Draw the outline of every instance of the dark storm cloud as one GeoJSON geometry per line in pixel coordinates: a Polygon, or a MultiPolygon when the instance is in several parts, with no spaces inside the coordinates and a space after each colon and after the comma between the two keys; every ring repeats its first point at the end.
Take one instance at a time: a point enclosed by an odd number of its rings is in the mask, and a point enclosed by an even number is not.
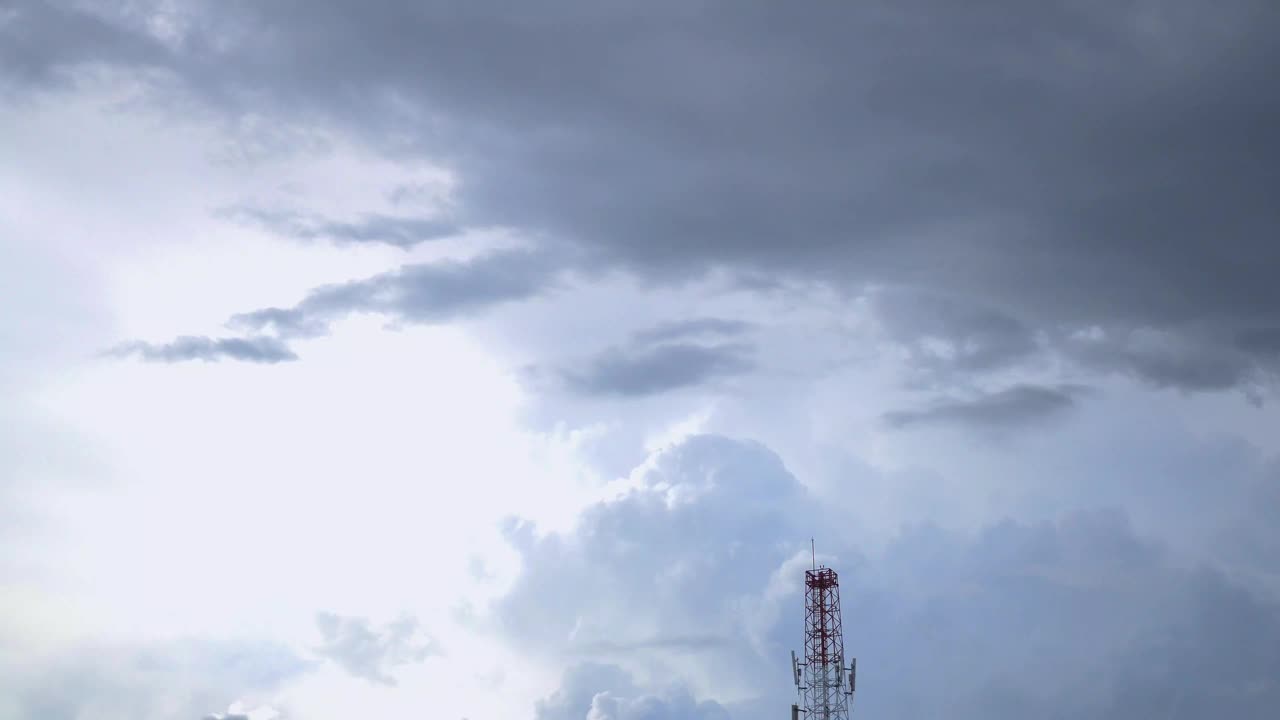
{"type": "Polygon", "coordinates": [[[992,308],[966,302],[965,298],[951,297],[926,291],[912,291],[899,288],[878,290],[870,294],[872,311],[889,338],[899,343],[909,351],[909,364],[926,381],[946,380],[952,373],[996,370],[1028,360],[1041,349],[1034,330],[1019,318],[992,308]]]}
{"type": "Polygon", "coordinates": [[[419,637],[417,625],[412,618],[403,618],[389,624],[381,630],[375,630],[366,619],[340,616],[322,612],[317,618],[317,624],[324,641],[317,650],[318,654],[335,662],[353,676],[378,684],[394,686],[397,680],[388,673],[397,666],[424,661],[428,657],[440,653],[432,639],[419,637]]]}
{"type": "Polygon", "coordinates": [[[1106,358],[1094,358],[1104,360],[1103,365],[1129,371],[1138,377],[1160,387],[1174,387],[1195,390],[1213,390],[1230,388],[1243,382],[1254,369],[1253,364],[1238,355],[1216,352],[1211,346],[1206,348],[1192,347],[1179,352],[1167,348],[1155,349],[1127,347],[1106,358]]]}
{"type": "MultiPolygon", "coordinates": [[[[1280,245],[1273,238],[1280,211],[1272,196],[1280,163],[1280,97],[1269,80],[1280,70],[1280,6],[1270,0],[1219,3],[1069,2],[959,4],[945,1],[830,3],[802,8],[776,3],[543,3],[343,2],[230,2],[196,8],[179,50],[162,54],[142,36],[75,11],[25,3],[3,27],[13,77],[28,83],[96,61],[132,68],[159,67],[215,110],[342,126],[401,156],[421,154],[447,164],[461,180],[457,221],[464,226],[507,226],[588,250],[584,257],[663,280],[698,275],[711,268],[819,279],[855,291],[869,283],[932,289],[1016,316],[1032,329],[1099,326],[1184,333],[1187,327],[1216,327],[1223,336],[1189,340],[1222,344],[1243,328],[1280,326],[1280,245]]],[[[973,358],[979,369],[1023,347],[1015,344],[973,358]]],[[[1165,373],[1159,382],[1181,384],[1181,373],[1165,373]]],[[[1130,363],[1135,374],[1163,368],[1130,363]]]]}
{"type": "MultiPolygon", "coordinates": [[[[1216,717],[1219,709],[1235,718],[1269,718],[1280,696],[1280,609],[1273,594],[1210,567],[1195,568],[1135,530],[1122,510],[1070,510],[1053,522],[1000,521],[972,531],[951,531],[927,524],[904,527],[884,548],[868,554],[849,547],[825,547],[839,558],[847,656],[857,656],[862,671],[857,713],[882,717],[946,717],[1000,720],[1065,715],[1119,719],[1136,717],[1216,717]]],[[[721,656],[699,663],[701,671],[724,683],[742,683],[760,698],[734,706],[735,718],[768,718],[772,704],[793,694],[784,669],[788,650],[799,646],[803,570],[808,567],[808,533],[832,539],[845,520],[814,502],[767,447],[701,436],[661,453],[632,492],[587,508],[574,531],[541,536],[517,523],[508,534],[522,558],[522,572],[497,610],[510,636],[529,649],[553,653],[563,650],[571,636],[611,638],[631,627],[675,635],[689,628],[714,628],[732,640],[721,656]],[[576,587],[576,603],[564,604],[562,588],[576,587]]],[[[547,705],[582,707],[592,697],[626,681],[617,670],[586,673],[547,705]]],[[[663,650],[641,647],[616,662],[651,668],[663,650]]],[[[1216,485],[1202,492],[1205,509],[1219,506],[1221,489],[1216,485]]]]}
{"type": "Polygon", "coordinates": [[[44,88],[65,83],[70,79],[64,71],[103,62],[128,67],[158,67],[173,60],[161,44],[141,33],[137,25],[130,25],[109,13],[94,13],[67,3],[35,2],[6,3],[0,10],[0,87],[5,81],[28,87],[44,88]]]}
{"type": "Polygon", "coordinates": [[[1253,390],[1274,382],[1280,369],[1280,355],[1268,352],[1269,334],[1265,331],[1250,330],[1237,333],[1234,338],[1224,336],[1217,329],[1174,332],[1143,328],[1124,332],[1113,332],[1097,337],[1076,338],[1061,345],[1065,352],[1084,364],[1105,370],[1127,373],[1157,387],[1169,387],[1190,390],[1220,390],[1237,387],[1253,390]]]}
{"type": "Polygon", "coordinates": [[[1081,388],[1070,386],[1051,387],[1023,384],[993,392],[981,393],[965,399],[944,399],[922,409],[894,411],[884,414],[884,420],[891,426],[901,428],[919,425],[956,425],[972,427],[1016,427],[1061,413],[1073,407],[1081,388]]]}
{"type": "Polygon", "coordinates": [[[198,336],[181,336],[168,343],[155,344],[141,341],[128,342],[109,350],[108,354],[123,357],[134,356],[148,362],[175,363],[196,360],[211,362],[228,359],[257,363],[271,364],[296,360],[298,356],[278,339],[264,336],[243,338],[213,338],[198,336]]]}
{"type": "Polygon", "coordinates": [[[401,322],[427,324],[442,322],[477,312],[499,304],[531,297],[547,289],[554,279],[555,266],[547,256],[523,251],[502,251],[468,261],[449,261],[405,265],[394,271],[351,282],[320,287],[312,291],[296,306],[289,308],[267,308],[235,316],[230,323],[233,327],[273,331],[282,337],[307,337],[326,333],[330,322],[354,313],[381,313],[401,322]]]}
{"type": "Polygon", "coordinates": [[[407,249],[421,243],[458,234],[462,229],[445,219],[393,216],[373,213],[364,215],[355,221],[341,221],[312,214],[259,208],[244,207],[223,210],[220,214],[228,218],[257,225],[273,233],[304,240],[324,239],[349,243],[381,243],[407,249]]]}
{"type": "Polygon", "coordinates": [[[1258,328],[1241,331],[1237,336],[1236,343],[1239,348],[1247,352],[1261,356],[1275,359],[1280,357],[1280,326],[1270,328],[1258,328]]]}

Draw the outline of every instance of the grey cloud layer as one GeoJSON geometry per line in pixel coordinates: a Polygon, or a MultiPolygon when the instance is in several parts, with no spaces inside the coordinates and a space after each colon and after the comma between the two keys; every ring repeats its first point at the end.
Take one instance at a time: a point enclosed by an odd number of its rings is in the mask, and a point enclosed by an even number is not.
{"type": "Polygon", "coordinates": [[[881,289],[870,294],[872,311],[890,338],[896,340],[910,351],[912,365],[919,370],[934,375],[957,371],[977,371],[996,370],[1014,365],[1041,349],[1035,331],[1015,315],[989,307],[967,303],[963,299],[922,291],[911,292],[900,289],[881,289]],[[931,351],[929,342],[943,344],[938,353],[931,351]]]}
{"type": "MultiPolygon", "coordinates": [[[[376,3],[228,3],[186,10],[186,35],[174,51],[145,35],[141,21],[28,2],[1,29],[9,85],[30,87],[94,60],[126,68],[160,68],[218,110],[339,124],[399,152],[423,152],[454,167],[462,179],[459,224],[507,225],[577,243],[602,260],[668,279],[718,266],[806,275],[854,287],[867,281],[936,288],[1020,314],[1037,327],[1155,328],[1274,366],[1276,354],[1233,345],[1235,336],[1280,327],[1279,245],[1272,240],[1279,211],[1269,192],[1280,157],[1280,99],[1267,81],[1280,65],[1280,8],[1266,0],[1204,6],[1141,1],[967,6],[935,1],[822,5],[799,12],[790,6],[707,3],[590,4],[420,3],[387,0],[376,3]]],[[[1097,352],[1096,361],[1176,384],[1187,375],[1097,352]]]]}
{"type": "Polygon", "coordinates": [[[1270,194],[1280,162],[1280,100],[1268,81],[1280,66],[1280,7],[1267,0],[1242,0],[1217,5],[1059,2],[971,7],[935,0],[830,4],[800,11],[785,5],[722,3],[590,4],[428,3],[388,1],[356,5],[336,2],[225,3],[187,10],[186,35],[174,51],[141,33],[142,24],[29,2],[1,30],[10,84],[31,86],[88,62],[160,69],[220,111],[343,125],[398,153],[422,153],[446,163],[463,179],[458,223],[510,226],[578,244],[598,260],[667,279],[723,266],[825,279],[848,288],[869,282],[933,288],[1016,313],[1034,328],[1104,326],[1126,331],[1147,326],[1178,335],[1197,348],[1191,358],[1139,364],[1100,350],[1094,362],[1198,388],[1196,371],[1161,375],[1163,363],[1196,362],[1207,344],[1238,360],[1249,349],[1232,344],[1236,336],[1280,327],[1280,246],[1271,239],[1280,213],[1270,194]]]}

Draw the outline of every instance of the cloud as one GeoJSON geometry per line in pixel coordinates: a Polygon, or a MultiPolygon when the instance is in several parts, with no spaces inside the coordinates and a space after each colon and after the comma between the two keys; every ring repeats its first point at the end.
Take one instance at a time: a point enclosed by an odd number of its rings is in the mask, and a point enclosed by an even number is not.
{"type": "Polygon", "coordinates": [[[5,671],[0,676],[0,712],[14,712],[13,717],[34,718],[126,717],[141,720],[206,717],[212,708],[225,708],[244,698],[272,692],[285,682],[309,671],[311,666],[287,649],[271,645],[182,640],[173,642],[127,646],[82,645],[49,655],[0,653],[5,671]]]}
{"type": "MultiPolygon", "coordinates": [[[[1272,231],[1280,216],[1266,189],[1280,153],[1280,103],[1259,84],[1280,62],[1274,41],[1280,12],[1266,0],[1244,0],[1227,8],[1167,7],[1131,0],[1104,9],[1061,0],[1018,8],[961,9],[943,0],[926,0],[911,12],[885,4],[835,4],[801,13],[788,6],[743,13],[732,3],[647,3],[642,9],[555,2],[533,11],[490,2],[472,3],[464,14],[447,5],[389,1],[357,9],[341,2],[233,3],[187,9],[181,42],[165,47],[135,15],[28,4],[3,26],[7,76],[17,87],[44,88],[50,78],[104,65],[144,75],[155,70],[215,113],[338,128],[397,157],[439,161],[460,179],[456,223],[504,228],[577,246],[580,258],[663,282],[716,270],[818,281],[849,292],[874,285],[924,289],[1013,318],[1031,331],[1152,328],[1182,337],[1196,354],[1247,328],[1280,326],[1280,292],[1271,271],[1280,261],[1272,231]]],[[[1024,334],[997,324],[964,359],[978,371],[1028,351],[1024,334]]],[[[1206,391],[1244,380],[1240,374],[1203,374],[1135,364],[1170,386],[1206,391]]],[[[371,238],[359,222],[335,233],[371,238]]]]}
{"type": "Polygon", "coordinates": [[[564,675],[559,688],[536,705],[534,716],[535,720],[728,720],[729,715],[722,706],[713,701],[697,701],[686,688],[675,686],[660,689],[655,692],[647,692],[638,687],[632,677],[618,666],[589,663],[572,666],[564,675]]]}
{"type": "Polygon", "coordinates": [[[648,347],[612,348],[593,357],[584,368],[561,370],[563,381],[571,391],[585,395],[644,396],[701,385],[713,380],[745,373],[754,367],[750,357],[751,346],[735,343],[704,345],[683,343],[666,343],[648,347]]]}
{"type": "Polygon", "coordinates": [[[445,219],[425,217],[407,217],[370,213],[365,214],[355,221],[340,221],[313,214],[288,211],[246,207],[226,209],[220,214],[233,219],[258,225],[271,232],[289,237],[306,240],[322,238],[344,243],[383,243],[407,250],[418,244],[459,234],[462,229],[445,219]]]}
{"type": "Polygon", "coordinates": [[[900,428],[922,425],[956,425],[972,427],[1016,427],[1062,413],[1074,406],[1076,396],[1083,390],[1076,386],[1063,386],[1051,387],[1027,384],[1020,384],[999,391],[980,393],[965,399],[942,399],[923,409],[893,411],[884,414],[883,418],[890,426],[900,428]]]}
{"type": "Polygon", "coordinates": [[[633,691],[635,687],[634,681],[627,672],[618,666],[594,663],[585,663],[574,666],[564,673],[559,687],[547,697],[537,702],[534,715],[537,720],[583,720],[590,707],[592,699],[597,693],[605,691],[633,691]]]}
{"type": "Polygon", "coordinates": [[[1239,332],[1236,338],[1236,344],[1240,349],[1261,356],[1274,357],[1280,354],[1280,327],[1273,327],[1269,328],[1253,328],[1239,332]]]}
{"type": "Polygon", "coordinates": [[[108,13],[86,12],[81,8],[55,2],[26,2],[6,9],[0,19],[0,84],[10,84],[14,90],[36,88],[42,90],[67,84],[73,79],[72,69],[87,64],[104,63],[134,68],[161,67],[172,60],[161,43],[145,34],[140,26],[128,24],[124,18],[108,13]]]}
{"type": "Polygon", "coordinates": [[[281,713],[271,706],[263,706],[248,710],[244,708],[243,703],[233,703],[227,712],[209,714],[202,720],[274,720],[281,717],[281,713]]]}
{"type": "Polygon", "coordinates": [[[1145,636],[1126,652],[1118,664],[1123,668],[1115,675],[1115,691],[1100,717],[1119,719],[1159,711],[1178,717],[1214,717],[1220,714],[1243,718],[1264,718],[1280,699],[1280,686],[1275,673],[1280,670],[1280,654],[1275,649],[1280,640],[1280,606],[1236,584],[1218,571],[1201,570],[1188,577],[1186,616],[1159,631],[1145,636]],[[1196,682],[1182,683],[1181,678],[1194,677],[1196,682]]]}
{"type": "Polygon", "coordinates": [[[639,652],[662,653],[666,648],[654,638],[732,637],[740,618],[735,593],[765,585],[771,573],[795,551],[796,542],[779,542],[790,534],[807,537],[794,511],[804,507],[804,491],[772,452],[758,444],[700,435],[657,455],[636,489],[612,501],[587,508],[572,535],[537,538],[526,524],[511,524],[507,535],[523,557],[523,573],[497,607],[498,618],[514,640],[559,652],[578,652],[593,648],[627,646],[639,652]],[[573,587],[591,602],[572,609],[550,600],[563,587],[573,587]]]}
{"type": "MultiPolygon", "coordinates": [[[[634,491],[587,508],[572,531],[537,537],[527,525],[512,524],[508,536],[522,558],[522,573],[496,609],[510,636],[534,652],[559,654],[595,650],[592,640],[672,636],[698,628],[730,638],[726,648],[693,658],[656,647],[610,648],[612,664],[698,679],[707,699],[754,693],[756,700],[723,704],[737,718],[763,718],[784,707],[793,694],[786,676],[786,652],[800,645],[801,573],[808,564],[808,533],[827,539],[822,558],[840,571],[847,653],[863,668],[856,712],[880,716],[947,716],[1004,720],[1060,713],[1108,718],[1166,716],[1177,703],[1186,717],[1212,717],[1211,707],[1227,708],[1237,717],[1267,718],[1279,696],[1280,606],[1272,592],[1211,567],[1190,565],[1164,545],[1139,534],[1121,509],[1070,510],[1051,521],[998,521],[968,530],[949,530],[930,524],[904,525],[884,547],[859,549],[839,544],[843,521],[814,501],[765,447],[705,435],[658,453],[647,462],[634,491]],[[563,603],[564,587],[574,587],[575,603],[563,603]]],[[[626,697],[615,670],[562,697],[556,706],[577,713],[603,691],[626,697]]]]}
{"type": "Polygon", "coordinates": [[[323,638],[323,643],[317,650],[318,654],[335,662],[352,676],[382,685],[396,686],[396,679],[389,672],[399,665],[422,662],[429,656],[440,654],[434,639],[419,637],[417,623],[411,618],[405,617],[387,625],[380,631],[374,630],[367,619],[341,616],[330,613],[322,613],[317,616],[317,623],[323,638]]]}
{"type": "Polygon", "coordinates": [[[728,720],[729,715],[720,704],[713,701],[697,702],[688,691],[670,693],[665,696],[620,697],[608,692],[600,693],[593,697],[590,709],[586,716],[587,720],[648,720],[652,719],[671,720],[728,720]]]}
{"type": "Polygon", "coordinates": [[[634,340],[641,343],[655,343],[703,336],[720,337],[730,337],[739,336],[751,329],[752,325],[742,321],[711,317],[701,317],[662,323],[635,333],[634,340]]]}
{"type": "Polygon", "coordinates": [[[970,304],[961,298],[901,289],[880,289],[869,294],[873,314],[891,339],[905,346],[910,354],[908,362],[918,370],[936,374],[998,370],[1025,361],[1040,350],[1034,330],[1017,317],[993,308],[970,304]]]}
{"type": "Polygon", "coordinates": [[[591,397],[643,397],[696,387],[749,372],[754,368],[754,345],[733,339],[745,333],[752,327],[746,322],[707,317],[663,323],[634,332],[627,343],[607,348],[590,357],[563,363],[559,367],[546,368],[535,366],[526,369],[526,377],[534,386],[550,384],[574,394],[591,397]]]}
{"type": "Polygon", "coordinates": [[[405,265],[394,271],[347,283],[324,286],[311,291],[300,303],[290,308],[267,308],[234,316],[230,325],[257,331],[272,330],[282,338],[315,336],[327,332],[329,323],[353,313],[373,313],[385,315],[396,321],[419,324],[439,323],[478,312],[502,303],[528,298],[545,291],[552,281],[557,269],[547,255],[525,251],[501,251],[467,261],[446,261],[405,265]]]}
{"type": "Polygon", "coordinates": [[[584,653],[594,655],[625,654],[649,649],[670,650],[685,652],[695,652],[726,647],[731,643],[730,639],[721,635],[703,633],[686,635],[660,636],[625,642],[604,639],[576,644],[576,648],[584,653]]]}
{"type": "Polygon", "coordinates": [[[441,323],[476,313],[500,304],[528,298],[543,292],[552,284],[558,267],[546,254],[523,251],[500,251],[468,261],[448,261],[403,265],[397,270],[354,281],[314,288],[296,306],[265,308],[232,316],[228,326],[256,334],[246,338],[215,338],[184,336],[160,345],[137,341],[121,344],[107,353],[118,356],[134,356],[152,362],[177,362],[196,359],[210,361],[229,359],[265,363],[297,360],[297,355],[285,344],[286,340],[327,335],[331,323],[354,313],[379,313],[399,322],[419,324],[441,323]],[[257,334],[270,331],[275,336],[257,334]]]}
{"type": "Polygon", "coordinates": [[[1179,333],[1148,327],[1134,329],[1077,333],[1063,343],[1064,352],[1087,367],[1130,375],[1152,386],[1193,391],[1211,391],[1238,388],[1256,396],[1280,377],[1280,357],[1269,351],[1270,334],[1265,330],[1253,329],[1237,333],[1234,338],[1223,335],[1220,328],[1179,333]]]}
{"type": "Polygon", "coordinates": [[[108,354],[120,357],[137,357],[148,362],[174,363],[195,360],[214,362],[224,359],[270,364],[296,360],[297,356],[290,348],[277,338],[262,336],[242,338],[213,338],[197,336],[181,336],[168,343],[156,344],[140,341],[128,342],[109,350],[108,354]]]}

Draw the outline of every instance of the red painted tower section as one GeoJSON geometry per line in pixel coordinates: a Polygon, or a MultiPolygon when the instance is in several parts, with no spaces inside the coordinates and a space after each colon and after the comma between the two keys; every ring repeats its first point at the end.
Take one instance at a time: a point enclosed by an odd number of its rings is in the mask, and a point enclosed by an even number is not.
{"type": "Polygon", "coordinates": [[[851,659],[848,668],[845,663],[838,575],[832,568],[815,567],[805,572],[805,635],[804,654],[802,660],[793,659],[793,671],[797,687],[801,697],[801,704],[793,707],[793,720],[798,720],[803,713],[803,720],[847,720],[856,677],[856,661],[851,659]]]}
{"type": "Polygon", "coordinates": [[[843,685],[844,667],[844,655],[838,579],[836,572],[829,568],[818,568],[805,572],[805,662],[808,681],[804,709],[808,720],[846,720],[848,716],[847,699],[843,685]]]}

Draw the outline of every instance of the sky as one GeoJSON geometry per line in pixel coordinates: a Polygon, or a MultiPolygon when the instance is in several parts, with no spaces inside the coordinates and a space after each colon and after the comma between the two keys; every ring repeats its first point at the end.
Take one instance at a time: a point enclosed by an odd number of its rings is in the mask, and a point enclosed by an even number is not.
{"type": "Polygon", "coordinates": [[[330,720],[427,717],[460,720],[766,720],[790,711],[790,651],[803,647],[803,576],[811,551],[840,574],[847,654],[860,659],[854,715],[878,718],[1271,718],[1280,700],[1280,201],[1279,5],[1269,0],[730,2],[584,2],[13,0],[0,3],[0,670],[0,720],[330,720]]]}

